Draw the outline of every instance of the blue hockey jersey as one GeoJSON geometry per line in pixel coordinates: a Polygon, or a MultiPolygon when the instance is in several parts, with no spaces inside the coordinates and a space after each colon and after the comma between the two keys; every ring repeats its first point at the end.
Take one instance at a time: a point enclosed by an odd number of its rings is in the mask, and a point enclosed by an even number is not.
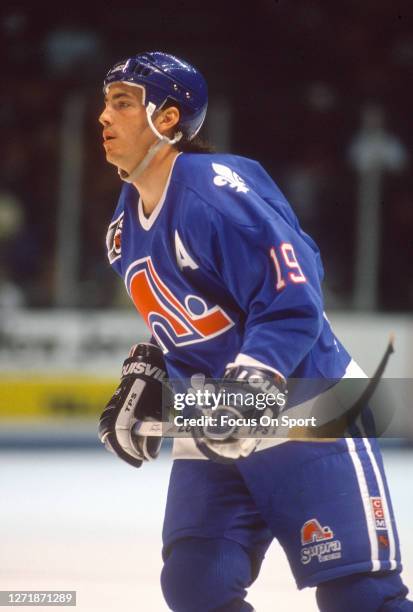
{"type": "Polygon", "coordinates": [[[324,313],[321,285],[323,270],[318,248],[312,239],[302,230],[292,209],[276,184],[257,162],[232,155],[180,153],[175,161],[161,199],[149,218],[145,216],[139,194],[133,185],[124,184],[107,236],[108,257],[112,266],[124,280],[129,295],[164,353],[169,377],[173,379],[189,378],[195,373],[203,373],[206,377],[220,378],[229,363],[263,365],[286,377],[340,379],[344,374],[351,357],[335,336],[324,313]]]}

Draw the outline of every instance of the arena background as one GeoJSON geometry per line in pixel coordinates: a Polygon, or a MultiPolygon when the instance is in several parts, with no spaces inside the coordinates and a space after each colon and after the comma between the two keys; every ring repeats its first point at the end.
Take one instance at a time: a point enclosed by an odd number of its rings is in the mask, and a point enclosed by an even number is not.
{"type": "MultiPolygon", "coordinates": [[[[102,107],[101,83],[107,69],[117,60],[143,50],[162,50],[180,55],[200,68],[210,84],[210,105],[204,136],[218,149],[258,159],[285,192],[305,229],[318,241],[324,261],[326,308],[338,334],[368,374],[372,374],[391,332],[396,335],[396,350],[385,376],[409,381],[413,376],[413,282],[411,273],[413,221],[412,182],[413,106],[413,10],[410,2],[261,0],[251,3],[160,2],[106,4],[99,7],[75,4],[33,8],[32,3],[3,3],[0,15],[2,50],[0,201],[0,518],[0,589],[77,589],[79,610],[165,610],[158,582],[162,514],[170,462],[167,450],[157,462],[137,472],[106,454],[96,439],[96,420],[117,382],[121,363],[130,346],[148,334],[127,300],[123,285],[107,265],[104,239],[120,187],[115,169],[105,163],[97,117],[102,107]]],[[[405,560],[405,579],[413,587],[413,544],[408,514],[412,503],[413,415],[403,438],[383,443],[405,560]]],[[[260,612],[278,609],[316,610],[311,590],[297,593],[282,551],[274,544],[250,598],[260,612]]]]}

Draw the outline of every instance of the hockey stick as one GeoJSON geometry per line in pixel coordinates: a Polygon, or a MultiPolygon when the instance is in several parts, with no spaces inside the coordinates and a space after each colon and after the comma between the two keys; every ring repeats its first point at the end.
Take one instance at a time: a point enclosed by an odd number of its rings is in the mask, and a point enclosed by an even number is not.
{"type": "MultiPolygon", "coordinates": [[[[385,352],[373,376],[358,399],[353,403],[339,416],[319,426],[311,427],[292,427],[289,433],[289,438],[298,439],[312,439],[316,438],[317,442],[321,438],[327,441],[343,437],[346,431],[353,425],[364,409],[371,400],[376,392],[390,357],[395,352],[394,345],[394,335],[392,334],[390,338],[385,352]]],[[[347,391],[352,379],[343,379],[329,390],[337,397],[339,396],[341,388],[347,391]]],[[[376,438],[385,431],[390,421],[391,414],[389,412],[386,426],[381,426],[380,431],[375,431],[376,438]]]]}

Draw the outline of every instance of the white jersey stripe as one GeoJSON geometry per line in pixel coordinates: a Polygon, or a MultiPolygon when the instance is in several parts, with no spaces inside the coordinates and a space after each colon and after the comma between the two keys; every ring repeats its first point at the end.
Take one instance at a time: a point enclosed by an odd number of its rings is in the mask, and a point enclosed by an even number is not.
{"type": "Polygon", "coordinates": [[[379,571],[381,565],[378,556],[378,541],[370,505],[370,496],[366,479],[361,461],[358,455],[354,440],[351,438],[345,438],[349,450],[349,454],[354,466],[364,510],[366,520],[366,524],[370,543],[371,553],[372,571],[379,571]]]}
{"type": "Polygon", "coordinates": [[[391,521],[391,516],[389,509],[386,493],[380,470],[371,447],[370,441],[367,437],[363,439],[369,457],[371,462],[378,486],[381,499],[382,499],[383,506],[388,533],[389,541],[389,552],[390,570],[396,569],[397,563],[395,556],[396,550],[396,546],[392,522],[391,521]]]}

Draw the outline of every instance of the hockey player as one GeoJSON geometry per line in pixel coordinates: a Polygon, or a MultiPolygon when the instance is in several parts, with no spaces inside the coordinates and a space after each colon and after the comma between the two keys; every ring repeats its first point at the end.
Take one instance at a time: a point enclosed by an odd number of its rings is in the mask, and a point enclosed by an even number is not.
{"type": "MultiPolygon", "coordinates": [[[[108,260],[125,283],[129,295],[152,333],[151,341],[133,347],[123,367],[121,384],[100,418],[99,435],[107,447],[135,467],[158,455],[160,445],[161,399],[165,378],[197,380],[197,376],[248,381],[254,394],[256,379],[282,392],[288,390],[289,380],[326,380],[365,376],[334,334],[323,311],[321,284],[323,272],[317,245],[302,230],[282,192],[257,162],[231,155],[202,152],[195,139],[207,111],[207,86],[200,72],[186,62],[164,53],[150,51],[117,63],[108,73],[104,82],[105,106],[100,118],[107,161],[116,166],[124,184],[107,236],[108,260]]],[[[176,439],[164,527],[162,587],[167,604],[176,612],[229,612],[253,610],[245,600],[246,588],[255,580],[266,550],[275,537],[285,550],[298,587],[315,586],[318,605],[323,612],[383,612],[413,610],[400,576],[401,566],[398,537],[380,454],[375,439],[354,437],[325,441],[258,440],[225,435],[223,440],[206,426],[194,438],[176,439]]]]}

